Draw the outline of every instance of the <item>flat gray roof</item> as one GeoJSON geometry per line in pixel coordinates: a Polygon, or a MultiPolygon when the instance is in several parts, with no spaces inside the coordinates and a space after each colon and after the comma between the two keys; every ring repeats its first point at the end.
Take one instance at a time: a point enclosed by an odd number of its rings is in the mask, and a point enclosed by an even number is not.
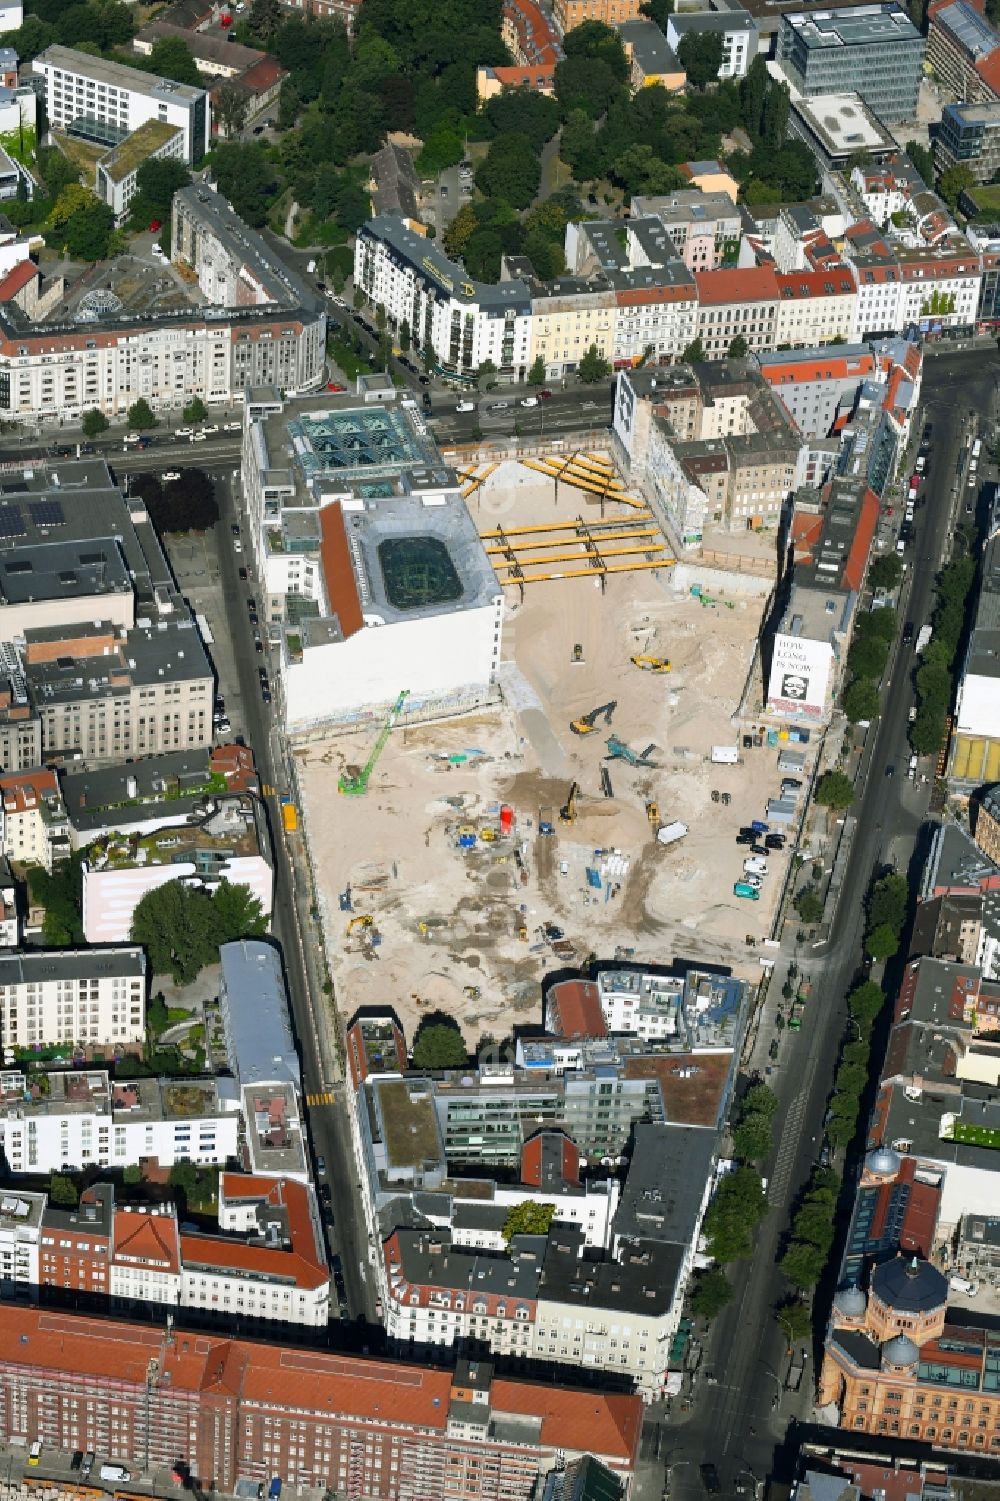
{"type": "Polygon", "coordinates": [[[179,206],[206,225],[234,259],[250,266],[276,302],[282,305],[294,304],[314,313],[326,309],[321,294],[306,284],[294,269],[283,261],[261,235],[247,225],[234,211],[225,198],[202,183],[193,183],[175,193],[173,202],[175,214],[179,206]]]}
{"type": "Polygon", "coordinates": [[[112,765],[64,774],[61,780],[62,796],[70,818],[77,829],[97,829],[146,817],[161,809],[175,812],[178,818],[185,816],[196,794],[210,782],[209,749],[173,752],[131,761],[126,764],[112,765]]]}
{"type": "Polygon", "coordinates": [[[554,1224],[551,1229],[538,1291],[539,1298],[597,1309],[610,1309],[658,1317],[671,1307],[686,1248],[678,1244],[665,1244],[649,1239],[619,1245],[614,1260],[590,1261],[582,1258],[583,1235],[579,1227],[554,1224]]]}
{"type": "MultiPolygon", "coordinates": [[[[24,672],[35,706],[40,709],[51,703],[77,700],[86,692],[90,696],[128,695],[135,686],[168,682],[213,680],[213,673],[202,641],[193,619],[166,619],[122,633],[118,653],[108,657],[66,658],[27,664],[24,672]]],[[[73,631],[68,626],[61,634],[73,631]]],[[[29,641],[35,633],[27,632],[29,641]]]]}
{"type": "Polygon", "coordinates": [[[896,4],[869,4],[833,11],[785,13],[781,19],[781,28],[789,28],[798,34],[810,50],[815,50],[856,46],[868,48],[877,43],[888,41],[911,41],[922,45],[924,40],[905,12],[896,4]]]}
{"type": "Polygon", "coordinates": [[[42,72],[40,65],[47,64],[54,68],[95,80],[118,88],[150,97],[161,103],[170,101],[189,105],[206,94],[206,90],[165,79],[139,69],[56,44],[47,48],[33,60],[34,72],[42,72]]]}
{"type": "Polygon", "coordinates": [[[613,1224],[615,1238],[634,1238],[686,1246],[690,1241],[714,1166],[718,1140],[715,1127],[638,1123],[634,1129],[634,1146],[626,1181],[613,1224]]]}
{"type": "Polygon", "coordinates": [[[367,223],[361,231],[382,240],[403,261],[437,282],[442,291],[459,300],[477,304],[486,310],[494,309],[501,313],[511,309],[526,315],[530,312],[530,291],[523,282],[515,280],[493,284],[474,281],[460,265],[450,260],[433,242],[409,229],[399,216],[387,213],[378,215],[367,223]]]}
{"type": "Polygon", "coordinates": [[[123,978],[143,978],[146,972],[146,958],[141,946],[62,950],[35,950],[0,952],[0,986],[13,986],[30,983],[41,984],[59,980],[123,978]]]}
{"type": "Polygon", "coordinates": [[[222,946],[219,951],[222,969],[220,995],[231,1065],[241,1084],[288,1081],[301,1090],[301,1071],[292,1030],[287,994],[279,952],[272,944],[258,940],[239,940],[222,946]]]}

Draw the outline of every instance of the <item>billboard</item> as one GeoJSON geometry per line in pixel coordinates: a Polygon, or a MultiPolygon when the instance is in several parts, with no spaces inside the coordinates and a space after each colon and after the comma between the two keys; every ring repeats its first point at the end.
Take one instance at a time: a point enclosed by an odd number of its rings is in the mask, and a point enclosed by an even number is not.
{"type": "Polygon", "coordinates": [[[825,717],[833,657],[831,643],[779,634],[775,637],[767,697],[769,711],[791,716],[818,719],[825,717]]]}

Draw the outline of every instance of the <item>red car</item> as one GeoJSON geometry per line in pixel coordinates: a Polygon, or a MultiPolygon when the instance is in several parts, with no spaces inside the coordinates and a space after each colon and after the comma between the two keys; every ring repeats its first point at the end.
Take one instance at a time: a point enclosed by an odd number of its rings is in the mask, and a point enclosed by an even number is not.
{"type": "Polygon", "coordinates": [[[328,391],[341,393],[346,391],[346,387],[343,385],[336,382],[328,382],[326,388],[328,391]]]}
{"type": "Polygon", "coordinates": [[[551,398],[553,393],[549,388],[544,388],[539,391],[539,395],[542,400],[547,400],[551,398]]]}
{"type": "Polygon", "coordinates": [[[162,222],[156,219],[155,219],[148,224],[148,231],[151,233],[158,233],[162,228],[162,222]]]}

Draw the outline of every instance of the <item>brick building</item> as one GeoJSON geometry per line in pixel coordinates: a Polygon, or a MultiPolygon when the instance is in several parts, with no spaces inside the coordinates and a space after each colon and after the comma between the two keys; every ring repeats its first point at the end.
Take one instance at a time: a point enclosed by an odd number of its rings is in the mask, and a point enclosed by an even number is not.
{"type": "Polygon", "coordinates": [[[138,1470],[186,1462],[196,1485],[232,1493],[237,1477],[266,1482],[275,1474],[295,1483],[325,1486],[346,1497],[377,1495],[385,1501],[427,1501],[449,1493],[486,1501],[528,1501],[541,1474],[589,1452],[625,1478],[635,1468],[642,1413],[640,1398],[494,1379],[488,1363],[461,1362],[455,1372],[232,1339],[0,1305],[0,1440],[106,1453],[138,1470]]]}

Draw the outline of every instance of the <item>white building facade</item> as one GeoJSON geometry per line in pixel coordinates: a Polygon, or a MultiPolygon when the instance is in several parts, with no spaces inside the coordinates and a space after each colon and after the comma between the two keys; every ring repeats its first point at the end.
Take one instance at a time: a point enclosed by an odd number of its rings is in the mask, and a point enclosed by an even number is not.
{"type": "Polygon", "coordinates": [[[29,1048],[33,1045],[75,1043],[87,1046],[132,1045],[144,1039],[147,966],[144,951],[138,947],[127,948],[20,952],[0,955],[0,1030],[5,1048],[29,1048]]]}

